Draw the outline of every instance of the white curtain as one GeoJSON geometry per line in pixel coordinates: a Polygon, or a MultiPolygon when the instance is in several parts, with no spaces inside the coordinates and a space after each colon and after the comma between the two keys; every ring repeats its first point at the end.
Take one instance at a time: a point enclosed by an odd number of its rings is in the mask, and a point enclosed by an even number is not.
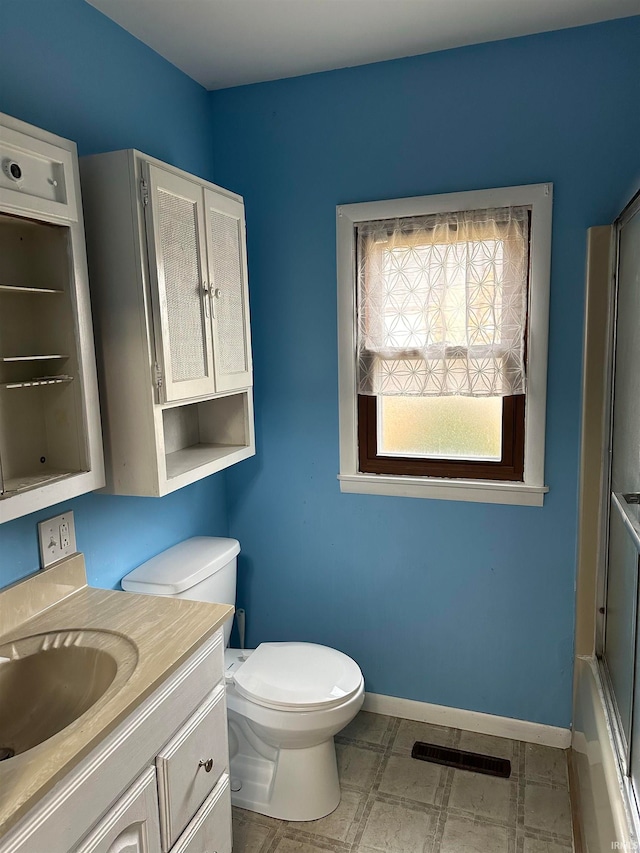
{"type": "Polygon", "coordinates": [[[442,396],[506,396],[524,393],[528,274],[529,208],[509,207],[367,222],[357,224],[357,353],[359,394],[375,395],[442,396]]]}

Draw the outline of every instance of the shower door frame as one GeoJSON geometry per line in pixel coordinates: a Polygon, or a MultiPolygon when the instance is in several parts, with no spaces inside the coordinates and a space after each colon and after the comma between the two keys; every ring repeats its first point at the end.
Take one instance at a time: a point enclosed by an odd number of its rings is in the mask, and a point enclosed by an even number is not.
{"type": "Polygon", "coordinates": [[[636,573],[632,611],[632,623],[634,627],[632,666],[633,671],[631,697],[629,739],[626,739],[608,668],[605,654],[608,557],[610,540],[609,532],[612,513],[612,480],[611,476],[613,441],[616,340],[620,262],[620,242],[622,228],[640,212],[640,193],[638,191],[613,224],[614,236],[612,247],[612,260],[609,315],[608,324],[608,343],[605,403],[605,438],[602,462],[603,478],[601,498],[601,525],[599,541],[595,648],[608,718],[612,733],[624,791],[632,812],[636,830],[640,829],[640,790],[636,790],[631,777],[631,750],[633,739],[634,696],[638,688],[636,676],[636,647],[639,633],[638,592],[639,577],[636,573]]]}

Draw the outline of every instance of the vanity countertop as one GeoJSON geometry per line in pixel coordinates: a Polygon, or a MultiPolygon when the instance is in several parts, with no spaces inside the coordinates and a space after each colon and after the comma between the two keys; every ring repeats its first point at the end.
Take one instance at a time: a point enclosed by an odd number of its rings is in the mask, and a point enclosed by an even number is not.
{"type": "Polygon", "coordinates": [[[108,692],[84,714],[60,732],[32,749],[0,763],[0,837],[123,720],[210,637],[233,613],[232,606],[87,587],[83,554],[76,554],[48,569],[0,592],[0,646],[19,638],[47,632],[103,631],[123,636],[129,641],[125,655],[130,655],[126,665],[134,670],[127,681],[111,696],[108,692]]]}

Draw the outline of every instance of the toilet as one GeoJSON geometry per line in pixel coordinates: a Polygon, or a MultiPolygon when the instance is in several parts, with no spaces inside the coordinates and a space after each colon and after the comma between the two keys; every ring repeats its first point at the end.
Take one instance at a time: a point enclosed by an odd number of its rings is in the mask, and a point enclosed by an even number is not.
{"type": "MultiPolygon", "coordinates": [[[[364,680],[358,664],[342,652],[322,645],[300,642],[266,642],[252,650],[228,649],[232,620],[224,624],[226,683],[232,800],[234,805],[276,818],[294,821],[308,821],[324,817],[338,806],[341,797],[333,737],[358,714],[364,699],[364,680]]],[[[195,537],[173,546],[140,566],[123,578],[121,587],[127,591],[222,603],[235,604],[237,563],[240,546],[235,538],[195,537]]]]}

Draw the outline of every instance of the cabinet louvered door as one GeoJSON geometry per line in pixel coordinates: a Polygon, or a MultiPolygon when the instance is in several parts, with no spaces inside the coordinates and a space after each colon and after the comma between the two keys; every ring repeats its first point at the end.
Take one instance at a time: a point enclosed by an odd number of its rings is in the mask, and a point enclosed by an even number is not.
{"type": "Polygon", "coordinates": [[[249,387],[252,383],[245,225],[243,203],[208,189],[204,190],[209,277],[211,287],[216,380],[216,390],[220,392],[236,390],[249,387]]]}
{"type": "Polygon", "coordinates": [[[150,273],[156,284],[151,290],[155,298],[154,313],[157,357],[161,361],[162,377],[161,395],[166,402],[212,394],[216,391],[210,315],[211,311],[208,274],[205,267],[206,243],[202,188],[195,183],[152,165],[146,165],[149,201],[145,208],[145,213],[149,250],[150,273]]]}

